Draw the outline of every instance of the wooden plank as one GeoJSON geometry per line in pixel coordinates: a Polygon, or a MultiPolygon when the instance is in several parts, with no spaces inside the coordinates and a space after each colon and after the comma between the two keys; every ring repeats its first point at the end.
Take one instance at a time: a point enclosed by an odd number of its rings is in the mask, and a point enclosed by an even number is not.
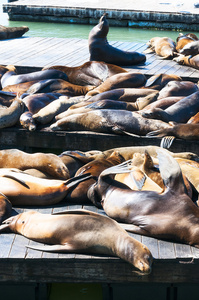
{"type": "Polygon", "coordinates": [[[161,240],[158,240],[159,256],[160,259],[175,259],[176,257],[175,251],[174,244],[170,242],[161,240]]]}

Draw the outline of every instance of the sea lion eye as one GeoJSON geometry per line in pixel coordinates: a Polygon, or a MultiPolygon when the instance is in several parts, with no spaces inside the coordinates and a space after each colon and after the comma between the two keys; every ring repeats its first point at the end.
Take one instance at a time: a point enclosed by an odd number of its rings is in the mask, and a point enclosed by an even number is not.
{"type": "Polygon", "coordinates": [[[26,223],[24,222],[26,221],[22,221],[22,224],[26,223]]]}

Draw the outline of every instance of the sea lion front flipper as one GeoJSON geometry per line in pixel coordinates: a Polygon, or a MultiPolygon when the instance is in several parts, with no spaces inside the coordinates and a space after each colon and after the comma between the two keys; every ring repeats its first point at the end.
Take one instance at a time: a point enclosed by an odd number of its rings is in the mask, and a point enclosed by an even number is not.
{"type": "Polygon", "coordinates": [[[162,74],[159,74],[155,76],[152,76],[148,79],[147,80],[145,84],[145,87],[149,87],[153,84],[161,77],[162,77],[162,74]]]}
{"type": "Polygon", "coordinates": [[[132,179],[136,186],[138,190],[141,190],[145,182],[146,178],[145,174],[138,168],[134,170],[130,173],[131,180],[132,179]]]}
{"type": "Polygon", "coordinates": [[[59,215],[68,214],[72,214],[87,215],[99,215],[99,214],[88,210],[82,209],[78,209],[74,210],[70,210],[62,211],[54,213],[51,214],[54,215],[59,215]]]}
{"type": "Polygon", "coordinates": [[[166,136],[162,138],[160,145],[161,148],[164,148],[169,149],[171,146],[175,138],[174,136],[166,136]]]}
{"type": "Polygon", "coordinates": [[[26,247],[31,249],[39,251],[52,252],[70,252],[75,251],[75,250],[74,246],[68,243],[64,244],[66,245],[45,245],[47,246],[43,245],[35,246],[26,245],[26,247]]]}
{"type": "Polygon", "coordinates": [[[143,229],[138,226],[133,224],[119,223],[118,223],[123,229],[127,231],[132,233],[145,235],[149,235],[147,231],[143,229]]]}
{"type": "Polygon", "coordinates": [[[12,179],[18,182],[22,185],[29,189],[30,188],[26,183],[26,182],[21,179],[18,178],[13,175],[5,174],[6,175],[1,176],[7,178],[12,179]]]}

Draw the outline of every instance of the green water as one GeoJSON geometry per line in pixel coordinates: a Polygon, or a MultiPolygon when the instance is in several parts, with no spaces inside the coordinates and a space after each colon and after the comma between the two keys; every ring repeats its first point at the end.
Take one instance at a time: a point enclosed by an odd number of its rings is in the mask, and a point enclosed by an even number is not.
{"type": "MultiPolygon", "coordinates": [[[[93,25],[83,25],[73,24],[53,23],[19,21],[9,21],[7,14],[2,12],[2,4],[7,2],[4,0],[0,0],[0,24],[6,26],[21,26],[25,25],[29,27],[29,31],[24,35],[26,36],[35,37],[33,36],[42,37],[48,37],[71,38],[76,38],[87,39],[90,31],[93,27],[93,25]]],[[[166,36],[175,40],[180,32],[174,31],[159,30],[139,29],[123,27],[110,27],[108,36],[108,40],[113,41],[122,41],[143,43],[147,42],[151,38],[155,36],[159,36],[161,37],[166,36]]],[[[199,36],[199,32],[195,34],[199,36]]],[[[186,31],[182,33],[187,33],[186,31]]]]}

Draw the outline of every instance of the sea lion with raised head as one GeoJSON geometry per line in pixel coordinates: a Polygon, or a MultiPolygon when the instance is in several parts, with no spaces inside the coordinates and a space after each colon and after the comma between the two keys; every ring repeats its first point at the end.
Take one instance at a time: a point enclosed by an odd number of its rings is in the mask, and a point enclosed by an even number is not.
{"type": "Polygon", "coordinates": [[[165,192],[161,194],[151,191],[133,191],[124,184],[119,183],[112,178],[111,174],[119,173],[126,171],[131,172],[127,162],[122,164],[105,170],[100,175],[97,183],[90,187],[88,194],[89,198],[95,203],[100,201],[107,215],[116,220],[123,223],[129,223],[129,225],[124,224],[124,228],[129,230],[135,233],[153,237],[176,241],[188,244],[192,246],[199,247],[199,209],[185,192],[181,169],[177,161],[162,149],[158,151],[158,155],[160,172],[166,188],[165,192]]]}
{"type": "Polygon", "coordinates": [[[87,62],[82,65],[75,67],[62,66],[58,65],[48,67],[44,67],[43,70],[50,69],[54,69],[59,70],[67,74],[69,82],[74,84],[81,85],[92,85],[97,86],[107,79],[109,77],[116,74],[120,73],[127,72],[126,70],[116,65],[110,64],[108,64],[102,61],[91,61],[87,62]]]}
{"type": "Polygon", "coordinates": [[[110,255],[118,256],[132,265],[144,274],[149,274],[151,270],[151,266],[153,258],[148,248],[144,245],[130,236],[117,222],[105,216],[92,212],[84,210],[71,210],[52,215],[48,214],[43,214],[33,211],[26,212],[10,218],[6,220],[0,228],[0,232],[7,230],[23,235],[28,238],[49,245],[43,246],[44,245],[33,246],[32,249],[53,252],[65,252],[84,253],[110,255]]]}
{"type": "Polygon", "coordinates": [[[143,63],[146,61],[146,56],[143,54],[135,51],[129,52],[131,51],[124,51],[112,46],[108,43],[107,36],[107,35],[109,31],[109,25],[108,21],[106,17],[106,12],[100,19],[98,24],[92,28],[92,29],[89,34],[88,40],[90,57],[90,61],[103,61],[107,63],[113,64],[121,66],[128,66],[143,63]]]}

